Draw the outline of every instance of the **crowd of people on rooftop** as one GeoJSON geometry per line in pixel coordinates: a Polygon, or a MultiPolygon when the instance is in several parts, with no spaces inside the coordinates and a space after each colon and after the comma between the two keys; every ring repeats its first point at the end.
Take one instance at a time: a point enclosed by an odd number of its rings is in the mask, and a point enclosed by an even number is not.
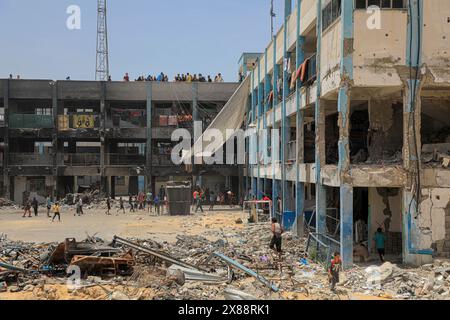
{"type": "MultiPolygon", "coordinates": [[[[206,77],[201,74],[192,74],[188,73],[186,74],[177,74],[174,78],[174,82],[225,82],[221,74],[222,73],[218,73],[213,80],[210,75],[206,77]]],[[[135,81],[144,81],[165,82],[169,82],[169,77],[162,72],[158,76],[148,75],[147,77],[143,76],[139,76],[135,81]]],[[[128,73],[126,73],[123,78],[123,82],[129,82],[130,78],[128,73]]]]}

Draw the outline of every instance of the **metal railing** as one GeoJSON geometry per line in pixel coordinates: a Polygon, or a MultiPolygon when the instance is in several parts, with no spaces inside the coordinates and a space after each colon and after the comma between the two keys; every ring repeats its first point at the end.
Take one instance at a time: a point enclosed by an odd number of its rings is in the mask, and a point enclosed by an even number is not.
{"type": "Polygon", "coordinates": [[[28,165],[32,166],[47,165],[53,165],[53,161],[54,157],[52,154],[48,154],[28,153],[12,153],[10,154],[9,155],[9,161],[11,165],[28,165]]]}
{"type": "Polygon", "coordinates": [[[340,242],[332,238],[322,234],[316,233],[309,233],[307,243],[306,250],[310,259],[314,261],[323,264],[326,269],[329,265],[332,256],[334,252],[340,252],[340,242]]]}
{"type": "Polygon", "coordinates": [[[17,129],[22,129],[49,128],[53,128],[54,124],[53,115],[47,115],[25,114],[11,114],[9,117],[9,124],[10,128],[17,129]]]}
{"type": "Polygon", "coordinates": [[[146,156],[141,154],[108,154],[107,156],[109,160],[109,165],[119,165],[123,166],[130,165],[136,165],[145,166],[146,162],[146,156]]]}
{"type": "Polygon", "coordinates": [[[96,166],[100,165],[100,154],[87,154],[80,153],[76,154],[65,154],[63,155],[64,161],[64,165],[69,166],[96,166]]]}

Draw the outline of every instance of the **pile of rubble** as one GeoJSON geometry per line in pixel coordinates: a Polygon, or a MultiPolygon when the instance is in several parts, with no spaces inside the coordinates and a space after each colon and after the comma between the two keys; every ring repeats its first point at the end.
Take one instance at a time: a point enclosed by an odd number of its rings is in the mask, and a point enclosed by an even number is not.
{"type": "Polygon", "coordinates": [[[349,289],[353,292],[361,292],[368,295],[379,296],[396,299],[417,299],[446,300],[450,299],[450,262],[444,262],[436,259],[433,264],[425,265],[420,268],[415,269],[401,268],[391,263],[387,262],[380,266],[373,266],[363,269],[356,267],[346,273],[346,279],[342,286],[349,289]]]}
{"type": "Polygon", "coordinates": [[[405,269],[389,263],[363,268],[357,266],[343,273],[337,293],[331,293],[328,286],[326,267],[307,258],[305,240],[297,238],[288,232],[283,235],[283,254],[277,254],[267,247],[271,237],[266,224],[252,224],[232,232],[215,234],[210,229],[197,236],[178,235],[176,243],[158,242],[148,239],[124,239],[116,237],[108,244],[98,237],[90,236],[82,243],[68,238],[63,243],[33,244],[10,241],[4,235],[0,236],[0,291],[15,292],[19,291],[32,292],[36,299],[58,298],[50,284],[66,285],[68,271],[73,272],[75,266],[79,268],[81,277],[78,287],[70,292],[75,296],[95,299],[99,298],[116,300],[139,299],[209,299],[235,299],[239,300],[258,299],[295,299],[301,296],[313,299],[350,299],[353,294],[399,299],[450,299],[450,263],[437,260],[432,264],[416,269],[405,269]],[[217,240],[209,240],[205,237],[214,235],[217,240]],[[96,288],[100,291],[88,291],[96,288]]]}

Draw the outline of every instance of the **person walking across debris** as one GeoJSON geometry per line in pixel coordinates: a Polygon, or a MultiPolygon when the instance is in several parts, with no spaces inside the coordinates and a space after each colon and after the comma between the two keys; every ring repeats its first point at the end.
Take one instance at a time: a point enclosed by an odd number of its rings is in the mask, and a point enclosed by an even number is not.
{"type": "Polygon", "coordinates": [[[210,199],[210,204],[209,211],[213,211],[214,210],[215,200],[216,202],[216,197],[214,191],[210,191],[209,197],[210,199]]]}
{"type": "Polygon", "coordinates": [[[52,220],[53,223],[55,219],[57,217],[58,217],[58,221],[61,222],[60,211],[60,206],[58,202],[56,202],[53,206],[53,215],[54,213],[52,220]]]}
{"type": "Polygon", "coordinates": [[[152,213],[152,198],[153,196],[151,192],[148,192],[146,195],[146,199],[148,211],[150,213],[152,213]]]}
{"type": "Polygon", "coordinates": [[[134,212],[135,211],[134,208],[133,200],[133,196],[130,195],[129,198],[129,202],[128,200],[130,207],[130,212],[134,212]]]}
{"type": "Polygon", "coordinates": [[[269,246],[272,250],[276,248],[276,252],[281,253],[282,251],[282,239],[283,229],[281,225],[276,218],[272,219],[271,231],[273,235],[269,246]]]}
{"type": "Polygon", "coordinates": [[[31,214],[31,206],[30,201],[27,201],[27,202],[24,207],[24,211],[23,218],[25,218],[27,213],[28,213],[28,217],[30,218],[32,217],[31,214]]]}
{"type": "Polygon", "coordinates": [[[111,199],[109,196],[106,201],[107,209],[106,213],[107,215],[111,215],[110,211],[111,209],[111,199]]]}
{"type": "Polygon", "coordinates": [[[330,286],[331,291],[335,291],[336,284],[339,283],[339,273],[342,267],[342,262],[340,256],[340,255],[338,252],[334,253],[334,257],[331,261],[330,267],[329,267],[328,271],[328,275],[330,286]]]}
{"type": "Polygon", "coordinates": [[[158,195],[156,195],[154,199],[155,211],[155,212],[158,217],[160,214],[160,199],[158,195]]]}
{"type": "Polygon", "coordinates": [[[119,208],[117,212],[119,212],[121,209],[125,215],[126,212],[125,211],[123,198],[121,197],[120,196],[119,203],[119,208]]]}
{"type": "Polygon", "coordinates": [[[35,217],[39,216],[38,215],[38,207],[39,205],[37,199],[34,197],[32,201],[32,205],[34,212],[35,217]]]}
{"type": "Polygon", "coordinates": [[[381,228],[378,228],[377,231],[374,236],[375,245],[381,261],[382,262],[384,263],[385,249],[385,245],[386,237],[381,228]]]}
{"type": "Polygon", "coordinates": [[[139,208],[139,210],[144,210],[145,208],[145,196],[143,192],[140,192],[138,196],[139,208]]]}
{"type": "Polygon", "coordinates": [[[47,217],[50,218],[51,218],[50,212],[51,210],[52,202],[50,196],[47,196],[46,201],[47,213],[47,217]]]}
{"type": "Polygon", "coordinates": [[[203,214],[204,211],[202,207],[202,196],[203,196],[201,191],[196,191],[195,193],[194,191],[194,195],[196,206],[195,213],[199,212],[198,211],[199,208],[203,214]]]}
{"type": "Polygon", "coordinates": [[[79,197],[77,205],[77,212],[78,216],[82,216],[80,215],[84,214],[83,209],[83,201],[81,197],[79,197]]]}

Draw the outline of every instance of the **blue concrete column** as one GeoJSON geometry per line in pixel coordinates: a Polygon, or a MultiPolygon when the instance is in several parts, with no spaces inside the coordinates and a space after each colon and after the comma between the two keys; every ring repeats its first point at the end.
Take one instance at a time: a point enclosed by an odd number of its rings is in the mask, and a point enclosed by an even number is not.
{"type": "MultiPolygon", "coordinates": [[[[303,115],[301,111],[301,90],[302,84],[300,79],[297,79],[296,88],[296,108],[297,112],[296,117],[296,126],[297,130],[296,141],[296,184],[295,203],[297,218],[297,236],[302,237],[304,236],[304,217],[305,187],[304,183],[301,181],[300,168],[300,164],[304,163],[303,154],[304,143],[303,126],[303,115]]],[[[304,61],[305,58],[304,49],[305,38],[301,34],[301,6],[302,0],[297,0],[297,28],[296,57],[296,70],[298,70],[300,66],[304,61]]]]}
{"type": "Polygon", "coordinates": [[[287,144],[288,146],[290,131],[290,122],[286,110],[286,100],[289,94],[289,85],[288,80],[289,74],[286,69],[288,68],[287,62],[289,58],[288,47],[288,22],[292,9],[292,0],[285,0],[284,32],[283,61],[283,69],[282,73],[283,79],[283,93],[281,109],[281,183],[282,212],[289,210],[290,200],[288,186],[288,182],[286,177],[287,173],[287,168],[286,163],[288,151],[287,144]]]}
{"type": "Polygon", "coordinates": [[[153,153],[152,152],[152,114],[153,110],[152,105],[152,82],[146,82],[147,86],[147,96],[146,107],[147,119],[146,124],[147,122],[146,128],[147,132],[146,149],[146,191],[151,193],[152,189],[152,157],[153,153]]]}
{"type": "Polygon", "coordinates": [[[340,187],[340,230],[341,252],[341,257],[343,262],[343,266],[345,269],[353,267],[353,187],[349,185],[345,184],[340,187]]]}
{"type": "Polygon", "coordinates": [[[340,208],[341,252],[344,268],[351,268],[353,265],[353,187],[346,181],[350,168],[350,157],[349,136],[351,97],[350,90],[353,79],[353,42],[354,22],[353,18],[354,8],[354,0],[345,0],[342,2],[341,15],[342,34],[340,48],[341,52],[340,71],[340,79],[341,77],[338,99],[339,127],[339,140],[338,144],[339,156],[339,163],[338,168],[341,182],[340,195],[340,208]]]}
{"type": "Polygon", "coordinates": [[[261,167],[261,152],[263,152],[261,134],[261,119],[263,112],[263,106],[262,102],[263,98],[263,87],[261,81],[261,61],[258,57],[258,72],[257,79],[258,83],[257,86],[258,90],[257,101],[257,110],[258,114],[257,121],[257,158],[258,162],[257,167],[257,199],[262,199],[262,193],[264,188],[263,181],[261,175],[262,168],[261,167]]]}
{"type": "Polygon", "coordinates": [[[423,1],[419,0],[409,0],[407,5],[408,11],[408,16],[406,54],[406,65],[410,68],[411,72],[407,74],[407,80],[404,89],[404,139],[403,154],[404,168],[409,174],[411,178],[403,191],[403,262],[408,264],[419,265],[432,262],[433,249],[428,246],[421,245],[421,238],[425,236],[422,230],[420,215],[421,187],[422,183],[420,174],[417,174],[417,166],[422,164],[420,163],[421,153],[421,92],[423,84],[423,76],[421,72],[423,43],[423,1]],[[415,124],[410,121],[412,115],[415,115],[415,124]]]}
{"type": "Polygon", "coordinates": [[[316,192],[316,233],[326,234],[326,190],[321,180],[321,169],[325,162],[325,113],[324,109],[321,105],[321,68],[320,64],[322,35],[322,0],[317,0],[317,27],[316,31],[317,37],[317,57],[316,61],[317,81],[316,99],[315,108],[315,116],[316,144],[315,148],[316,192]]]}

